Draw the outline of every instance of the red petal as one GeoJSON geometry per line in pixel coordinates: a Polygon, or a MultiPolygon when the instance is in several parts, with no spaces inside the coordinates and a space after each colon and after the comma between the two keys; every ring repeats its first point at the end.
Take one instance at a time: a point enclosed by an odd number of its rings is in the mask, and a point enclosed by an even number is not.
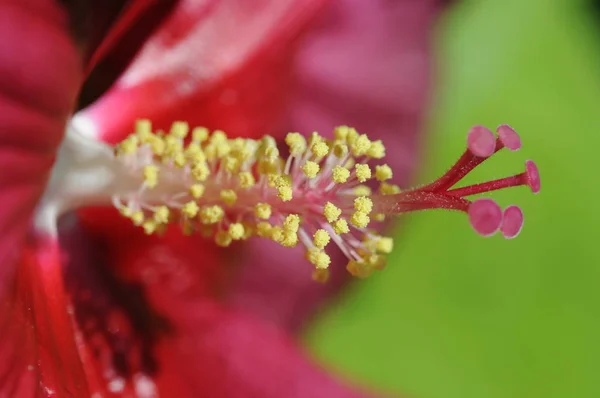
{"type": "Polygon", "coordinates": [[[239,2],[234,0],[206,1],[183,0],[155,35],[151,38],[131,65],[112,90],[85,112],[98,124],[101,136],[111,142],[119,141],[130,132],[134,119],[142,117],[152,118],[158,126],[165,128],[174,120],[178,119],[215,128],[221,128],[234,135],[251,136],[273,132],[286,107],[286,98],[290,90],[288,84],[290,64],[295,48],[293,42],[323,0],[269,0],[248,3],[241,7],[239,2]]]}
{"type": "Polygon", "coordinates": [[[0,192],[0,229],[2,236],[0,243],[0,282],[4,281],[12,269],[9,265],[17,260],[16,248],[20,248],[30,225],[33,213],[48,178],[48,173],[54,160],[55,153],[63,134],[65,122],[73,107],[81,74],[79,59],[74,45],[69,36],[67,15],[52,1],[20,1],[3,1],[0,7],[0,119],[0,192]]]}
{"type": "Polygon", "coordinates": [[[64,396],[89,396],[81,362],[79,360],[71,318],[68,309],[72,308],[64,289],[59,249],[56,241],[31,242],[24,252],[16,272],[16,281],[11,292],[2,299],[3,308],[0,333],[0,396],[5,397],[64,396]]]}
{"type": "Polygon", "coordinates": [[[122,217],[115,209],[101,208],[80,210],[81,221],[85,229],[89,231],[91,239],[104,246],[107,259],[107,266],[112,268],[114,273],[124,280],[139,281],[151,281],[160,287],[178,283],[176,279],[182,279],[195,294],[219,294],[227,269],[227,262],[219,258],[213,242],[196,235],[191,237],[183,236],[179,227],[173,226],[162,236],[145,234],[141,228],[133,226],[130,221],[122,217]],[[153,261],[146,261],[149,254],[153,257],[153,261]]]}
{"type": "Polygon", "coordinates": [[[211,302],[181,302],[177,299],[167,300],[161,297],[163,308],[168,310],[181,337],[165,342],[158,348],[158,356],[163,369],[156,380],[159,391],[169,391],[176,386],[187,386],[185,397],[207,396],[212,397],[247,398],[252,397],[271,398],[318,397],[339,398],[362,397],[363,395],[348,388],[314,365],[302,354],[291,340],[274,327],[211,302]]]}
{"type": "Polygon", "coordinates": [[[120,10],[121,12],[114,24],[111,25],[107,32],[103,29],[97,29],[104,35],[93,52],[86,67],[88,73],[91,70],[108,55],[112,52],[118,51],[118,48],[123,46],[123,41],[129,46],[135,43],[130,42],[133,35],[138,39],[137,34],[131,35],[132,31],[139,32],[141,24],[144,28],[144,32],[139,33],[141,41],[134,47],[139,48],[143,42],[143,40],[151,29],[156,26],[162,17],[168,13],[177,0],[169,0],[160,2],[157,0],[132,0],[128,1],[118,0],[112,0],[111,5],[107,2],[91,4],[93,14],[104,14],[109,17],[100,18],[94,17],[98,19],[111,20],[115,11],[120,10]],[[149,14],[156,14],[150,18],[149,14]]]}

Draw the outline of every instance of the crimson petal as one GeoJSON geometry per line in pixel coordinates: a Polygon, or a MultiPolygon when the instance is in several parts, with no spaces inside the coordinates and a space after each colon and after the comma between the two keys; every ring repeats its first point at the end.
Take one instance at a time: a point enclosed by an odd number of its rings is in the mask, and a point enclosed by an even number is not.
{"type": "Polygon", "coordinates": [[[321,398],[356,398],[366,396],[347,387],[310,362],[286,335],[272,325],[211,302],[190,302],[164,301],[164,306],[168,307],[174,324],[182,331],[182,337],[174,341],[167,341],[157,349],[160,362],[169,369],[157,379],[158,390],[170,391],[171,386],[183,384],[181,380],[185,380],[190,389],[187,396],[200,396],[242,398],[258,397],[265,398],[321,398]]]}
{"type": "Polygon", "coordinates": [[[69,35],[69,22],[67,13],[53,1],[3,1],[0,10],[0,35],[2,39],[0,47],[0,171],[0,222],[2,237],[0,244],[0,283],[4,283],[12,270],[23,241],[31,224],[33,214],[49,176],[49,172],[54,161],[56,151],[63,135],[65,122],[74,105],[82,74],[80,62],[76,49],[69,35]]]}
{"type": "Polygon", "coordinates": [[[25,398],[43,396],[89,396],[85,375],[79,357],[70,313],[68,309],[72,307],[64,289],[61,265],[61,253],[56,241],[45,239],[31,239],[25,249],[18,267],[14,284],[11,291],[4,295],[0,301],[3,310],[0,325],[0,396],[25,398]]]}
{"type": "Polygon", "coordinates": [[[290,87],[288,83],[291,59],[295,51],[294,41],[325,0],[272,0],[245,3],[242,7],[239,1],[229,0],[185,0],[180,2],[158,31],[151,37],[129,67],[109,92],[83,112],[97,124],[100,137],[110,142],[118,142],[130,132],[134,119],[142,117],[151,118],[158,127],[167,128],[173,120],[179,119],[213,128],[222,128],[232,135],[253,137],[274,131],[274,127],[282,117],[290,87]]]}

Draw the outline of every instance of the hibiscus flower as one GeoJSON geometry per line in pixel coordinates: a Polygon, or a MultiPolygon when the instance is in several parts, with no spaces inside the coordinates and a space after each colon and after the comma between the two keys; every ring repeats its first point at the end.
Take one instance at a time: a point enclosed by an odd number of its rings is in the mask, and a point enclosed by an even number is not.
{"type": "Polygon", "coordinates": [[[462,188],[453,188],[465,175],[501,149],[519,150],[521,140],[511,127],[499,126],[498,137],[479,125],[468,132],[467,149],[456,165],[432,184],[401,192],[388,178],[404,185],[416,160],[417,138],[428,80],[427,38],[438,5],[436,1],[400,2],[347,0],[332,2],[312,0],[133,2],[110,1],[90,12],[83,3],[68,3],[67,9],[51,0],[5,1],[0,16],[3,39],[1,84],[2,201],[5,211],[0,215],[3,294],[2,343],[0,347],[0,396],[114,397],[344,397],[363,396],[317,367],[295,346],[292,336],[318,304],[346,281],[340,259],[350,257],[349,272],[361,278],[383,267],[383,254],[391,249],[390,240],[365,229],[371,218],[425,209],[451,209],[467,213],[472,227],[483,236],[500,231],[507,237],[516,237],[524,221],[520,209],[511,205],[503,211],[492,199],[469,200],[464,197],[520,184],[539,192],[539,175],[532,161],[516,176],[462,188]],[[384,150],[379,138],[387,139],[388,163],[372,169],[382,191],[369,198],[361,180],[371,180],[371,168],[362,160],[382,158],[384,150]],[[344,126],[335,130],[337,142],[314,136],[309,139],[284,131],[330,131],[340,123],[350,123],[369,137],[344,126]],[[242,202],[257,212],[235,221],[242,202]],[[221,204],[203,202],[203,195],[217,191],[221,204]],[[270,239],[236,243],[254,233],[270,239]],[[320,212],[294,214],[309,205],[317,205],[320,212]],[[347,228],[367,239],[357,242],[343,231],[347,228]],[[207,175],[198,156],[211,157],[207,175]],[[285,149],[276,140],[289,144],[290,158],[279,156],[285,149]],[[320,286],[310,279],[326,280],[331,270],[332,282],[320,286]],[[196,229],[211,237],[185,236],[196,229]],[[309,222],[318,229],[306,237],[309,222]],[[323,250],[331,240],[337,251],[323,250]],[[259,189],[261,201],[252,201],[259,189]],[[275,139],[259,138],[269,132],[275,139]]]}

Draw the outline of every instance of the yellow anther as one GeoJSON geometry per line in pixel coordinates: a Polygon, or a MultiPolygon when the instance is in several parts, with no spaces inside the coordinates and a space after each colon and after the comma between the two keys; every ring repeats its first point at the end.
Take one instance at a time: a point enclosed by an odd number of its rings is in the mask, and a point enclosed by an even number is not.
{"type": "Polygon", "coordinates": [[[222,143],[227,141],[227,136],[225,132],[219,129],[215,130],[214,130],[210,136],[209,142],[212,143],[222,143]]]}
{"type": "Polygon", "coordinates": [[[300,217],[295,214],[291,214],[286,217],[283,224],[283,227],[285,231],[296,232],[298,231],[300,223],[300,217]]]}
{"type": "Polygon", "coordinates": [[[314,265],[318,269],[327,269],[331,261],[330,257],[324,252],[320,249],[315,247],[308,249],[306,256],[309,262],[314,265]]]}
{"type": "Polygon", "coordinates": [[[400,187],[394,184],[391,184],[383,182],[381,184],[379,188],[379,192],[384,195],[394,194],[399,193],[401,192],[400,187]]]}
{"type": "Polygon", "coordinates": [[[284,234],[283,228],[279,226],[274,226],[269,230],[269,235],[270,239],[278,243],[282,241],[284,234]]]}
{"type": "MultiPolygon", "coordinates": [[[[196,152],[187,152],[186,155],[189,159],[189,163],[192,168],[202,164],[206,165],[207,158],[205,154],[201,149],[200,151],[196,152]]],[[[190,148],[193,144],[190,144],[190,148]]]]}
{"type": "Polygon", "coordinates": [[[148,135],[152,133],[152,125],[150,120],[146,119],[139,119],[135,121],[135,128],[134,128],[136,135],[137,133],[140,137],[148,135]]]}
{"type": "Polygon", "coordinates": [[[356,129],[352,128],[349,128],[347,134],[346,138],[346,142],[351,146],[355,143],[359,136],[360,136],[356,129]]]}
{"type": "Polygon", "coordinates": [[[234,190],[230,189],[220,190],[220,197],[227,205],[231,206],[235,204],[237,200],[237,194],[234,190]]]}
{"type": "Polygon", "coordinates": [[[392,169],[386,164],[384,165],[378,165],[376,166],[375,175],[377,180],[380,181],[384,181],[389,179],[392,178],[393,174],[392,169]]]}
{"type": "Polygon", "coordinates": [[[202,153],[202,148],[200,144],[201,143],[191,142],[191,143],[187,145],[184,151],[185,155],[190,159],[194,159],[195,158],[197,154],[202,153]]]}
{"type": "Polygon", "coordinates": [[[312,148],[312,146],[320,142],[323,142],[323,137],[320,136],[318,132],[314,131],[316,132],[312,132],[310,137],[309,140],[309,144],[308,146],[312,148]]]}
{"type": "Polygon", "coordinates": [[[362,183],[366,181],[370,178],[371,178],[371,170],[368,164],[356,164],[355,167],[355,171],[358,181],[362,183]]]}
{"type": "Polygon", "coordinates": [[[329,234],[326,230],[322,229],[319,229],[314,233],[313,238],[313,242],[316,247],[320,249],[324,249],[326,245],[330,242],[331,238],[329,234]]]}
{"type": "Polygon", "coordinates": [[[204,224],[215,224],[221,221],[224,215],[224,211],[223,208],[217,205],[208,206],[202,207],[199,214],[200,221],[204,224]]]}
{"type": "Polygon", "coordinates": [[[215,243],[220,246],[222,247],[226,247],[230,245],[232,241],[232,237],[230,235],[228,231],[220,230],[215,234],[215,243]]]}
{"type": "Polygon", "coordinates": [[[370,221],[369,215],[365,213],[360,211],[357,211],[352,214],[350,221],[353,225],[359,228],[363,228],[367,227],[370,221]]]}
{"type": "Polygon", "coordinates": [[[362,134],[358,136],[358,138],[351,144],[351,148],[353,155],[357,157],[365,155],[371,146],[371,142],[366,134],[362,134]]]}
{"type": "Polygon", "coordinates": [[[337,220],[341,214],[342,213],[341,209],[340,209],[330,202],[327,202],[323,209],[323,214],[328,222],[331,223],[337,220]]]}
{"type": "Polygon", "coordinates": [[[228,142],[225,142],[217,144],[216,149],[216,154],[217,158],[222,159],[231,153],[232,149],[228,142]]]}
{"type": "Polygon", "coordinates": [[[354,186],[353,192],[355,195],[360,196],[369,196],[372,194],[372,190],[369,186],[363,185],[359,185],[355,187],[354,186]]]}
{"type": "Polygon", "coordinates": [[[318,163],[311,161],[307,161],[302,167],[302,169],[307,178],[315,178],[320,170],[320,167],[318,163]]]}
{"type": "Polygon", "coordinates": [[[265,149],[265,153],[264,154],[265,158],[271,161],[272,161],[276,160],[279,156],[279,151],[277,147],[275,146],[270,146],[265,149]]]}
{"type": "Polygon", "coordinates": [[[373,202],[370,198],[363,196],[359,197],[354,200],[354,209],[358,211],[363,213],[368,214],[372,211],[373,207],[373,202]]]}
{"type": "Polygon", "coordinates": [[[150,219],[143,221],[142,227],[147,235],[150,235],[154,233],[157,229],[157,225],[155,221],[151,219],[150,219]]]}
{"type": "Polygon", "coordinates": [[[256,231],[258,236],[261,237],[270,237],[271,235],[271,229],[273,228],[271,224],[267,222],[263,221],[259,222],[256,226],[256,231]]]}
{"type": "Polygon", "coordinates": [[[192,141],[199,143],[203,142],[207,140],[209,135],[209,131],[207,128],[203,127],[195,127],[192,131],[192,141]]]}
{"type": "Polygon", "coordinates": [[[177,153],[183,151],[183,145],[181,140],[173,136],[168,135],[164,139],[165,148],[163,156],[171,157],[177,153]]]}
{"type": "Polygon", "coordinates": [[[189,131],[189,126],[187,122],[181,121],[176,121],[172,123],[170,133],[173,137],[180,139],[185,139],[189,131]]]}
{"type": "Polygon", "coordinates": [[[274,182],[276,188],[278,192],[278,196],[283,202],[290,201],[292,198],[293,192],[290,181],[289,181],[288,177],[282,176],[277,176],[274,182]]]}
{"type": "Polygon", "coordinates": [[[375,246],[377,251],[382,253],[389,254],[393,249],[393,239],[389,237],[380,237],[376,242],[375,246]]]}
{"type": "Polygon", "coordinates": [[[238,152],[243,149],[243,148],[245,144],[245,139],[240,137],[232,139],[229,142],[230,147],[231,145],[231,150],[234,152],[238,152]]]}
{"type": "Polygon", "coordinates": [[[127,218],[131,218],[133,214],[133,210],[127,206],[121,206],[118,208],[121,215],[127,218]]]}
{"type": "Polygon", "coordinates": [[[264,219],[265,220],[270,218],[271,216],[272,210],[270,205],[266,203],[258,203],[255,207],[254,212],[256,217],[260,219],[264,219]]]}
{"type": "Polygon", "coordinates": [[[285,182],[280,182],[279,180],[281,176],[280,176],[276,174],[270,173],[271,174],[267,174],[268,184],[269,187],[276,187],[278,183],[281,184],[285,184],[285,182]]]}
{"type": "Polygon", "coordinates": [[[278,241],[282,246],[287,247],[295,247],[298,242],[298,238],[297,233],[293,231],[289,231],[284,229],[281,237],[278,241]]]}
{"type": "Polygon", "coordinates": [[[181,168],[185,166],[187,160],[183,152],[179,151],[173,155],[173,161],[174,165],[181,168]]]}
{"type": "Polygon", "coordinates": [[[181,212],[185,217],[190,218],[190,219],[195,217],[198,213],[200,209],[196,202],[194,201],[189,201],[182,206],[181,212]]]}
{"type": "Polygon", "coordinates": [[[255,157],[258,146],[258,144],[256,141],[247,139],[249,140],[245,140],[244,146],[241,150],[240,149],[239,156],[243,162],[253,159],[255,157]]]}
{"type": "Polygon", "coordinates": [[[348,272],[352,275],[356,277],[363,278],[370,276],[373,272],[374,268],[370,266],[367,262],[361,261],[351,260],[348,264],[346,268],[348,272]]]}
{"type": "Polygon", "coordinates": [[[166,224],[169,222],[169,218],[170,212],[168,207],[164,205],[157,207],[154,211],[153,217],[155,222],[159,224],[166,224]]]}
{"type": "Polygon", "coordinates": [[[318,158],[321,158],[325,156],[329,153],[329,147],[325,142],[321,141],[312,145],[311,149],[313,154],[318,158]]]}
{"type": "Polygon", "coordinates": [[[286,144],[290,147],[290,154],[293,156],[297,156],[302,154],[306,151],[307,147],[306,139],[302,135],[298,133],[287,133],[285,140],[286,144]]]}
{"type": "Polygon", "coordinates": [[[338,140],[346,140],[348,133],[351,128],[347,126],[339,126],[335,128],[334,129],[334,137],[338,140]]]}
{"type": "Polygon", "coordinates": [[[278,164],[277,160],[272,160],[261,158],[263,159],[259,159],[257,167],[257,172],[260,174],[265,175],[269,175],[276,174],[278,171],[278,164]]]}
{"type": "Polygon", "coordinates": [[[339,219],[332,224],[335,233],[339,235],[343,234],[348,233],[350,232],[348,222],[344,219],[339,219]]]}
{"type": "Polygon", "coordinates": [[[278,193],[278,197],[284,202],[289,201],[292,199],[293,195],[293,191],[291,187],[287,186],[280,186],[282,187],[277,187],[278,193]]]}
{"type": "Polygon", "coordinates": [[[231,223],[229,227],[228,232],[231,239],[235,240],[239,240],[243,238],[245,233],[245,229],[242,223],[231,223]]]}
{"type": "Polygon", "coordinates": [[[312,278],[315,282],[320,283],[326,283],[329,279],[330,274],[328,269],[314,269],[312,273],[312,278]]]}
{"type": "Polygon", "coordinates": [[[256,182],[254,176],[251,172],[240,172],[238,175],[239,180],[239,184],[241,188],[250,188],[254,186],[256,182]]]}
{"type": "Polygon", "coordinates": [[[335,166],[332,170],[332,180],[336,183],[338,184],[345,183],[348,179],[350,175],[350,171],[347,169],[338,165],[339,166],[335,166]]]}
{"type": "Polygon", "coordinates": [[[342,158],[347,155],[349,150],[347,145],[344,144],[340,142],[335,142],[333,148],[333,154],[338,158],[342,158]]]}
{"type": "Polygon", "coordinates": [[[155,188],[158,183],[158,174],[159,170],[158,166],[154,165],[145,165],[143,171],[143,177],[145,185],[149,188],[155,188]]]}
{"type": "MultiPolygon", "coordinates": [[[[268,157],[273,155],[272,148],[276,149],[277,145],[276,141],[273,137],[266,135],[268,136],[265,136],[261,139],[257,149],[257,157],[268,158],[268,157]],[[268,151],[270,155],[267,154],[268,151]]],[[[278,152],[277,150],[277,154],[278,156],[278,152]]]]}
{"type": "Polygon", "coordinates": [[[203,149],[203,151],[207,161],[215,161],[217,158],[217,144],[212,143],[208,143],[203,149]]]}
{"type": "Polygon", "coordinates": [[[197,184],[192,184],[189,189],[190,194],[193,198],[197,199],[201,198],[204,194],[205,190],[205,186],[201,184],[195,183],[197,184]]]}
{"type": "Polygon", "coordinates": [[[138,137],[134,135],[130,135],[118,145],[117,153],[120,154],[126,155],[135,153],[137,151],[139,142],[138,137]]]}
{"type": "Polygon", "coordinates": [[[163,138],[158,136],[153,136],[150,142],[151,149],[153,154],[157,156],[162,156],[165,152],[166,146],[165,142],[163,138]]]}
{"type": "Polygon", "coordinates": [[[131,219],[134,224],[134,225],[139,226],[144,222],[145,218],[144,212],[140,210],[136,211],[134,211],[131,215],[131,219]]]}
{"type": "Polygon", "coordinates": [[[231,173],[235,173],[239,170],[241,163],[239,159],[233,156],[227,156],[222,160],[222,164],[225,170],[231,173]]]}
{"type": "Polygon", "coordinates": [[[210,169],[209,169],[207,164],[205,163],[199,163],[194,165],[191,169],[191,176],[197,181],[201,182],[206,181],[208,177],[210,174],[210,169]]]}
{"type": "Polygon", "coordinates": [[[386,152],[385,147],[380,139],[376,141],[372,142],[367,152],[367,156],[368,156],[375,159],[381,159],[385,157],[386,152]]]}

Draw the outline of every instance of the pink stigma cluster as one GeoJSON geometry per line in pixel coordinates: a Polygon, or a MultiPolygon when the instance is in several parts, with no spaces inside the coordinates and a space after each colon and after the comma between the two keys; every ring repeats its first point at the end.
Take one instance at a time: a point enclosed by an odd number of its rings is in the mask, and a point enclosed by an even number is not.
{"type": "Polygon", "coordinates": [[[522,147],[521,139],[514,129],[507,125],[501,125],[496,129],[497,137],[488,128],[481,126],[473,126],[467,136],[467,149],[454,165],[443,175],[435,181],[427,185],[395,195],[395,208],[390,210],[395,213],[429,209],[440,209],[457,210],[467,213],[471,225],[476,232],[483,236],[491,236],[500,231],[505,238],[510,239],[516,237],[521,231],[524,220],[523,212],[518,206],[512,205],[507,207],[503,210],[492,198],[481,198],[471,201],[467,197],[511,187],[522,186],[528,186],[535,195],[540,191],[541,185],[539,172],[535,163],[529,159],[525,163],[525,169],[522,173],[499,179],[462,187],[454,188],[458,183],[473,170],[500,151],[505,148],[511,151],[517,151],[522,147]]]}

